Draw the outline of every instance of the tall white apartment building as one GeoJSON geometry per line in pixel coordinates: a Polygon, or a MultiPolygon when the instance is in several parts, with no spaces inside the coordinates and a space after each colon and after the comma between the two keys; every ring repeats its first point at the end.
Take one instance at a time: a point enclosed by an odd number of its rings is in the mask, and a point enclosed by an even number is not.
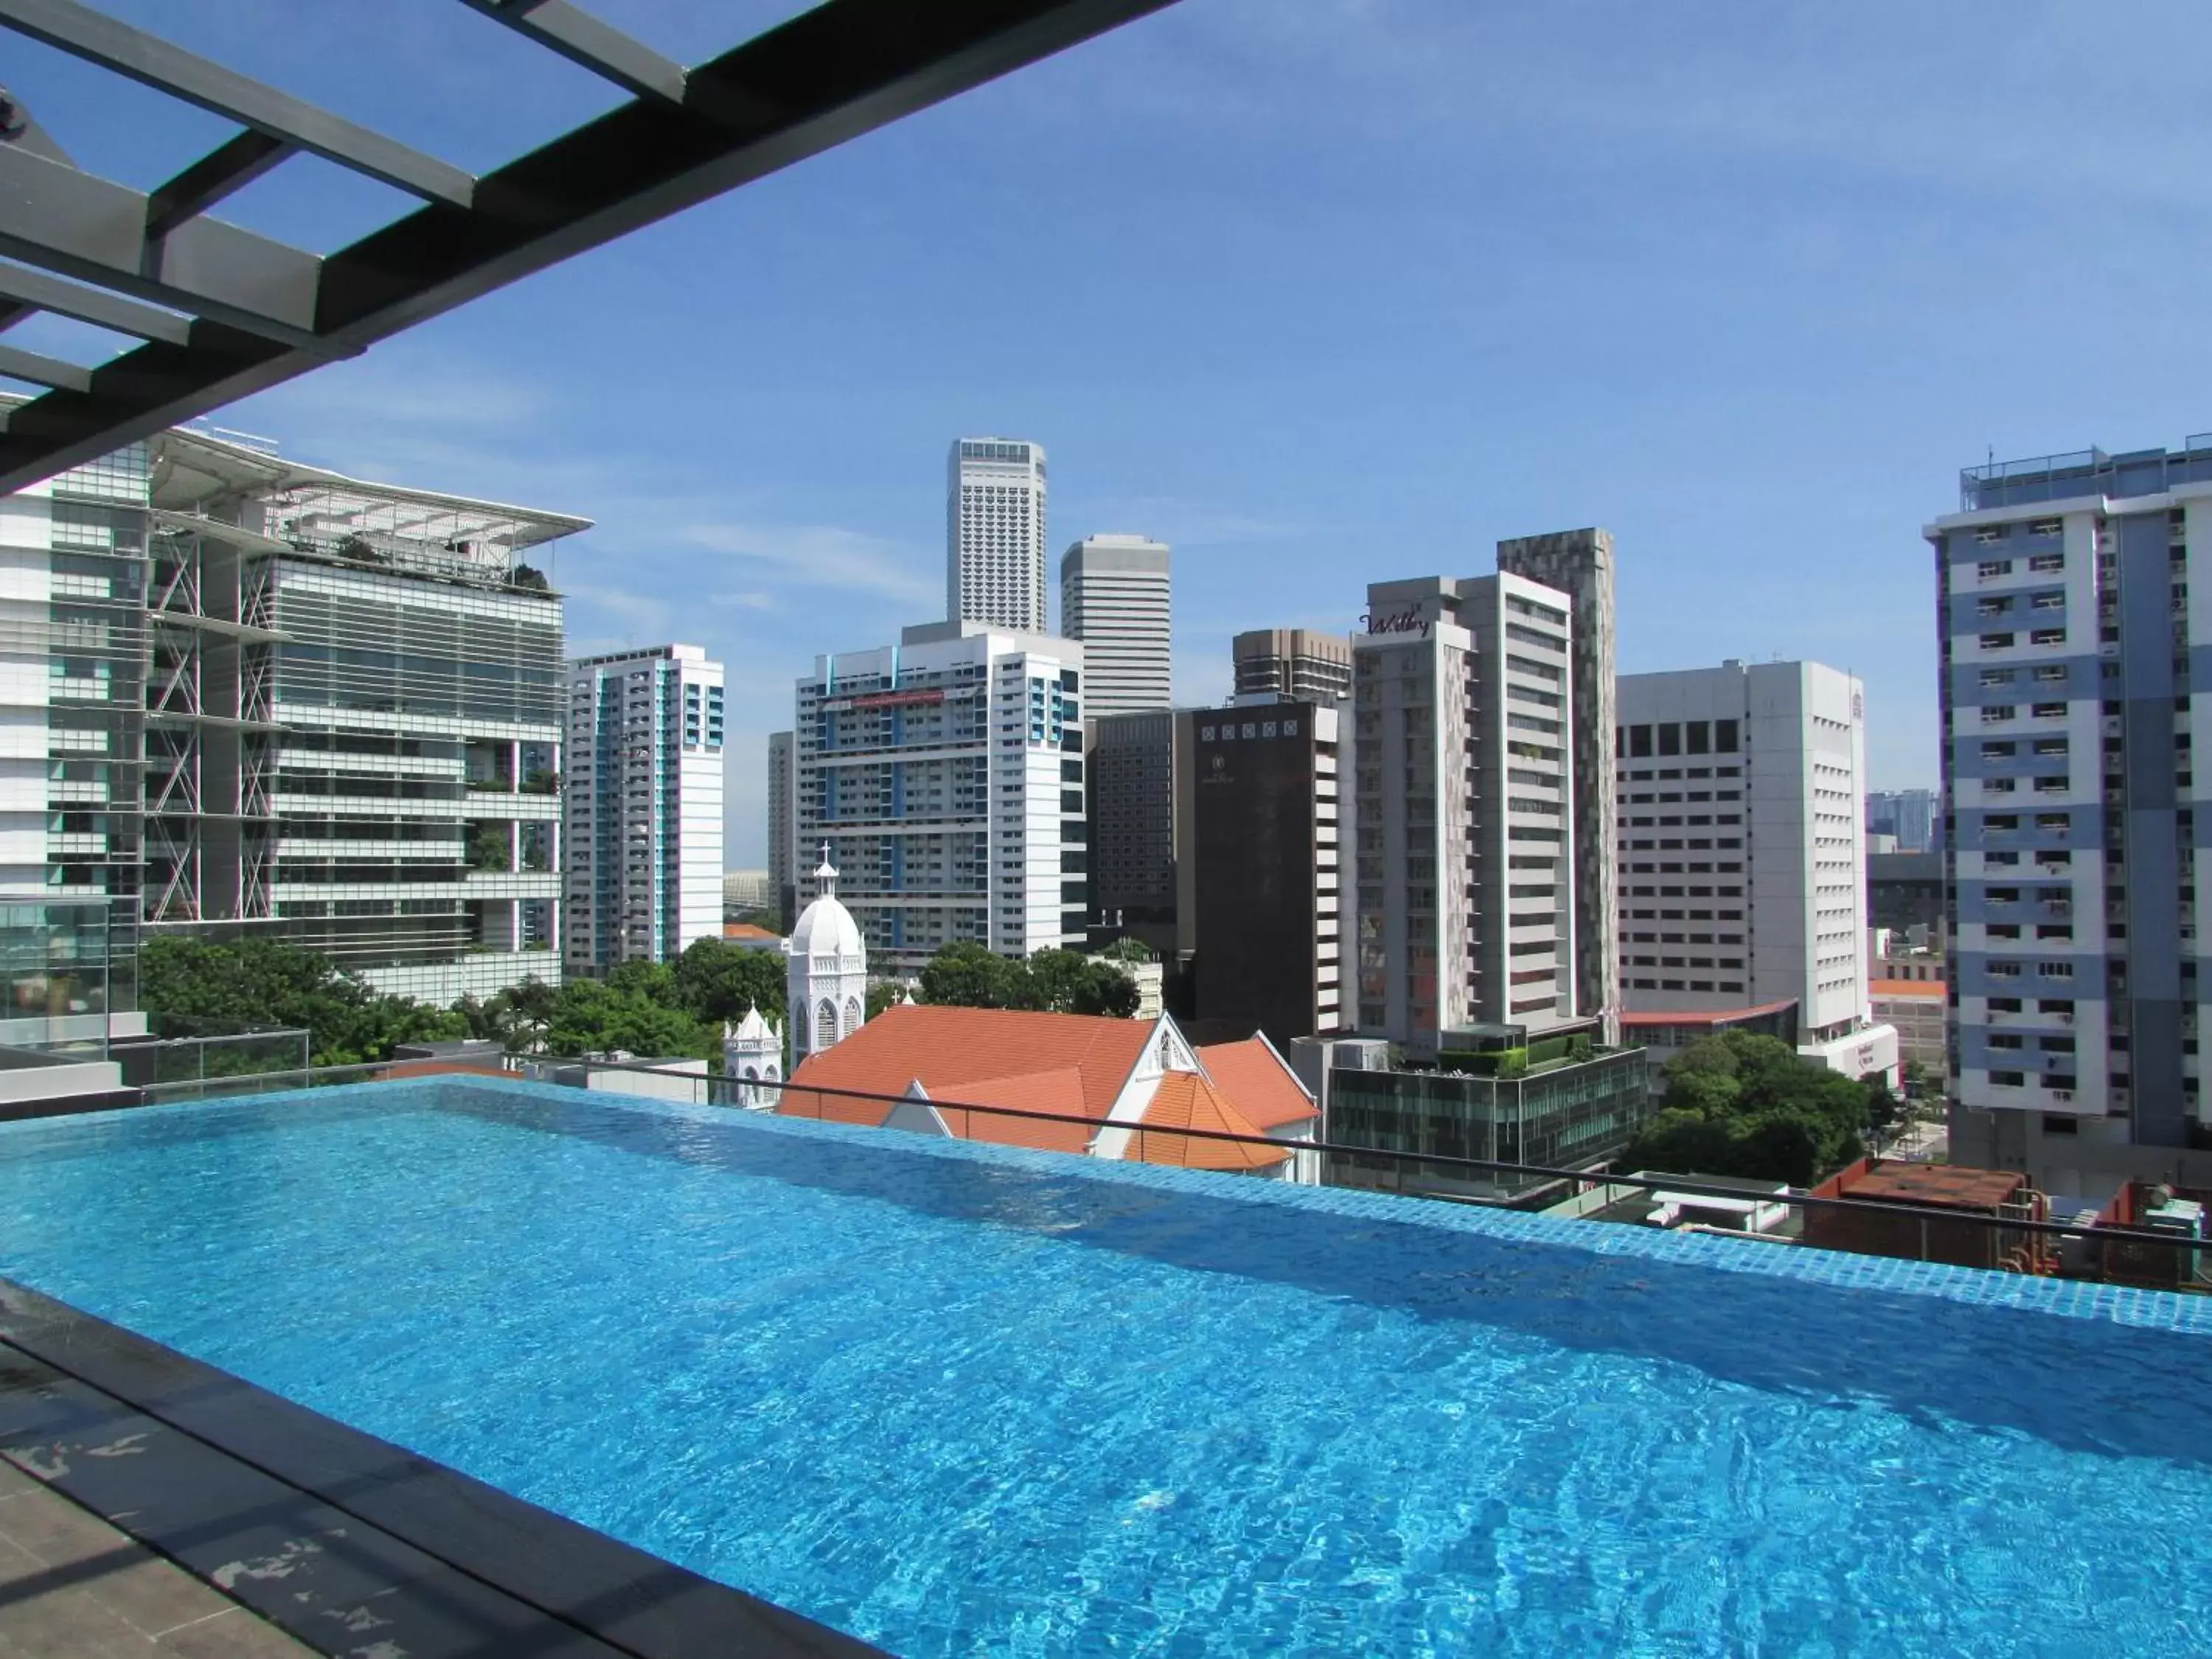
{"type": "Polygon", "coordinates": [[[1746,664],[1732,659],[1713,668],[1620,676],[1616,682],[1615,785],[1620,802],[1618,855],[1626,1006],[1632,1014],[1734,1012],[1794,1000],[1801,1055],[1851,1076],[1896,1072],[1897,1033],[1873,1020],[1870,1000],[1863,798],[1864,770],[1863,686],[1854,677],[1814,662],[1746,664]]]}
{"type": "MultiPolygon", "coordinates": [[[[796,717],[797,846],[817,850],[826,842],[838,874],[837,896],[858,921],[878,969],[915,972],[944,944],[972,940],[1009,957],[1082,941],[1085,927],[1087,848],[1082,733],[1084,647],[1073,642],[958,622],[907,628],[898,645],[817,658],[814,672],[797,684],[796,717]]],[[[801,902],[817,896],[811,876],[801,879],[801,902]]]]}
{"type": "Polygon", "coordinates": [[[1085,644],[1087,672],[1085,711],[1091,718],[1166,709],[1171,702],[1170,548],[1139,535],[1096,535],[1069,546],[1061,562],[1061,634],[1085,644]]]}
{"type": "Polygon", "coordinates": [[[1463,580],[1435,577],[1370,585],[1363,631],[1352,637],[1357,1028],[1427,1054],[1480,1041],[1516,1041],[1571,1027],[1601,1028],[1602,1010],[1581,1006],[1575,921],[1572,602],[1568,594],[1525,578],[1504,574],[1463,580]]]}
{"type": "Polygon", "coordinates": [[[695,645],[673,644],[573,659],[568,675],[564,957],[569,972],[596,974],[625,960],[670,961],[699,939],[720,937],[724,853],[724,669],[695,645]]]}
{"type": "Polygon", "coordinates": [[[2025,1171],[2047,1193],[2101,1201],[2124,1178],[2212,1185],[2212,1132],[2199,1035],[2212,1030],[2205,940],[2212,936],[2212,892],[2198,849],[2212,842],[2212,764],[2200,778],[2193,762],[2195,718],[2212,708],[2212,583],[2191,569],[2212,540],[2212,434],[2176,447],[2112,454],[2095,449],[1967,469],[1959,509],[1927,526],[1938,576],[1943,763],[1940,830],[1951,931],[1949,1033],[1953,1161],[2025,1171]]]}
{"type": "Polygon", "coordinates": [[[947,509],[947,617],[953,622],[974,622],[1014,634],[1043,636],[1049,633],[1047,587],[1046,458],[1042,447],[1028,441],[989,438],[963,438],[953,444],[949,459],[947,509]]]}

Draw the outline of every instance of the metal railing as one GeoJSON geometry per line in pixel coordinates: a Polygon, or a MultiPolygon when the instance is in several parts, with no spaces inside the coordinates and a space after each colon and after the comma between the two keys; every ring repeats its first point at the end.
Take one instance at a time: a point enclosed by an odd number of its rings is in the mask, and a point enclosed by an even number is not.
{"type": "MultiPolygon", "coordinates": [[[[398,1060],[152,1085],[143,1090],[149,1103],[214,1097],[226,1099],[356,1082],[479,1077],[542,1081],[556,1070],[580,1072],[585,1083],[602,1074],[652,1077],[661,1090],[605,1091],[672,1098],[667,1085],[689,1084],[692,1103],[750,1112],[774,1109],[742,1104],[736,1097],[747,1091],[793,1090],[817,1098],[883,1106],[927,1105],[940,1115],[961,1113],[1090,1130],[1123,1129],[1132,1134],[1132,1161],[1141,1162],[1145,1141],[1222,1143],[1268,1151],[1277,1163],[1302,1153],[1437,1168],[1469,1174],[1533,1178],[1543,1187],[1567,1184],[1579,1192],[1599,1188],[1773,1204],[1804,1217],[1826,1216],[1887,1229],[1893,1245],[1901,1226],[1917,1237],[1917,1249],[1854,1248],[1848,1233],[1825,1229],[1815,1248],[2073,1279],[2212,1292],[2212,1240],[2155,1231],[2039,1219],[2022,1214],[1815,1194],[1791,1188],[1768,1194],[1686,1176],[1626,1175],[1312,1139],[1294,1141],[1202,1128],[1159,1128],[1106,1118],[842,1088],[808,1082],[672,1071],[640,1062],[539,1056],[467,1056],[398,1060]],[[2013,1248],[1987,1250],[1987,1261],[1962,1260],[1957,1240],[1983,1233],[2012,1237],[2013,1248]],[[2083,1259],[2064,1266],[2054,1251],[2069,1239],[2084,1247],[2083,1259]]],[[[1521,1207],[1401,1187],[1392,1195],[1500,1208],[1521,1207]]],[[[1691,1230],[1772,1243],[1775,1236],[1698,1224],[1691,1230]]],[[[792,1116],[821,1119],[820,1109],[792,1116]]]]}

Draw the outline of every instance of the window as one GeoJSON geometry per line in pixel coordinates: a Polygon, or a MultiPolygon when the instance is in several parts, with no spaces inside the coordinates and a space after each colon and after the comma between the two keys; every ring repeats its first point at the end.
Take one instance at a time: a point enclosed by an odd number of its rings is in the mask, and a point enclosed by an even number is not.
{"type": "Polygon", "coordinates": [[[2049,611],[2063,609],[2065,603],[2065,596],[2063,591],[2048,591],[2035,594],[2031,601],[2033,609],[2049,611]]]}
{"type": "Polygon", "coordinates": [[[2067,668],[2062,665],[2043,665],[2036,667],[2033,672],[2034,679],[2039,683],[2063,684],[2067,678],[2067,668]]]}
{"type": "MultiPolygon", "coordinates": [[[[1731,720],[1716,720],[1712,724],[1713,741],[1713,752],[1731,755],[1739,751],[1739,721],[1731,720]]],[[[1729,772],[1724,769],[1719,775],[1730,775],[1729,772]]]]}
{"type": "Polygon", "coordinates": [[[1996,633],[1982,633],[1978,637],[1979,647],[1985,650],[2009,648],[2015,644],[2015,635],[2008,632],[1996,633]]]}
{"type": "Polygon", "coordinates": [[[2015,679],[2016,671],[2010,668],[1986,668],[1980,671],[1979,682],[1984,688],[2012,684],[2015,679]]]}
{"type": "Polygon", "coordinates": [[[2017,718],[2017,708],[2013,705],[1984,705],[1981,712],[1981,719],[1984,724],[2001,723],[2017,718]]]}
{"type": "Polygon", "coordinates": [[[2051,628],[2033,630],[2030,635],[2030,643],[2038,646],[2062,645],[2065,643],[2068,631],[2063,628],[2051,628]]]}
{"type": "Polygon", "coordinates": [[[2039,966],[2039,971],[2045,978],[2070,979],[2073,975],[2073,967],[2070,962],[2063,961],[2043,962],[2039,966]]]}
{"type": "Polygon", "coordinates": [[[2041,719],[2063,718],[2067,714],[2068,708],[2064,702],[2045,702],[2032,705],[2031,713],[2033,717],[2041,719]]]}
{"type": "Polygon", "coordinates": [[[2020,963],[2008,961],[1994,961],[1986,964],[1986,970],[1992,978],[2018,978],[2021,975],[2021,969],[2020,963]]]}
{"type": "Polygon", "coordinates": [[[1990,1073],[1990,1081],[1993,1086],[2021,1087],[2025,1085],[2025,1073],[2016,1070],[1992,1070],[1990,1073]]]}
{"type": "Polygon", "coordinates": [[[2018,744],[2010,741],[1984,741],[1981,746],[1982,757],[1986,760],[2011,757],[2016,753],[2018,744]]]}
{"type": "Polygon", "coordinates": [[[2029,560],[2029,570],[2035,573],[2050,573],[2062,571],[2065,565],[2065,556],[2063,553],[2036,555],[2029,560]]]}
{"type": "Polygon", "coordinates": [[[1632,725],[1628,727],[1629,753],[1632,757],[1648,757],[1653,753],[1652,728],[1650,725],[1632,725]]]}

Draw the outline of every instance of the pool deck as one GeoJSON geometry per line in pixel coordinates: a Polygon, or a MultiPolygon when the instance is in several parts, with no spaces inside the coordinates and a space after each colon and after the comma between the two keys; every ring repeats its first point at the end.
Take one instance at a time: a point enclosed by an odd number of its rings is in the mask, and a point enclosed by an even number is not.
{"type": "Polygon", "coordinates": [[[175,1656],[177,1659],[301,1659],[314,1653],[234,1601],[5,1462],[0,1462],[0,1659],[64,1654],[102,1659],[122,1656],[175,1656]]]}
{"type": "Polygon", "coordinates": [[[478,1659],[512,1655],[538,1659],[868,1658],[880,1650],[778,1607],[702,1577],[6,1280],[0,1279],[0,1659],[18,1655],[224,1654],[244,1659],[306,1652],[366,1659],[478,1659]]]}

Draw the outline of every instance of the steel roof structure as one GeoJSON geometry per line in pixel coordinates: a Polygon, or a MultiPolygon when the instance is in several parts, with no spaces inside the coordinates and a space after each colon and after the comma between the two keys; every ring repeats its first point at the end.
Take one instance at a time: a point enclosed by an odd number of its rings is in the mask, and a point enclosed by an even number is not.
{"type": "Polygon", "coordinates": [[[29,100],[0,89],[0,329],[42,309],[133,337],[143,343],[102,364],[86,366],[0,344],[0,374],[48,389],[0,416],[0,495],[12,491],[368,346],[501,286],[1172,3],[1174,0],[830,0],[707,62],[686,69],[564,0],[459,0],[466,6],[630,93],[629,100],[480,178],[195,55],[74,0],[0,0],[0,25],[237,122],[238,133],[145,193],[77,168],[33,118],[29,100]],[[416,196],[422,205],[342,249],[319,257],[208,216],[223,198],[302,151],[416,196]]]}

